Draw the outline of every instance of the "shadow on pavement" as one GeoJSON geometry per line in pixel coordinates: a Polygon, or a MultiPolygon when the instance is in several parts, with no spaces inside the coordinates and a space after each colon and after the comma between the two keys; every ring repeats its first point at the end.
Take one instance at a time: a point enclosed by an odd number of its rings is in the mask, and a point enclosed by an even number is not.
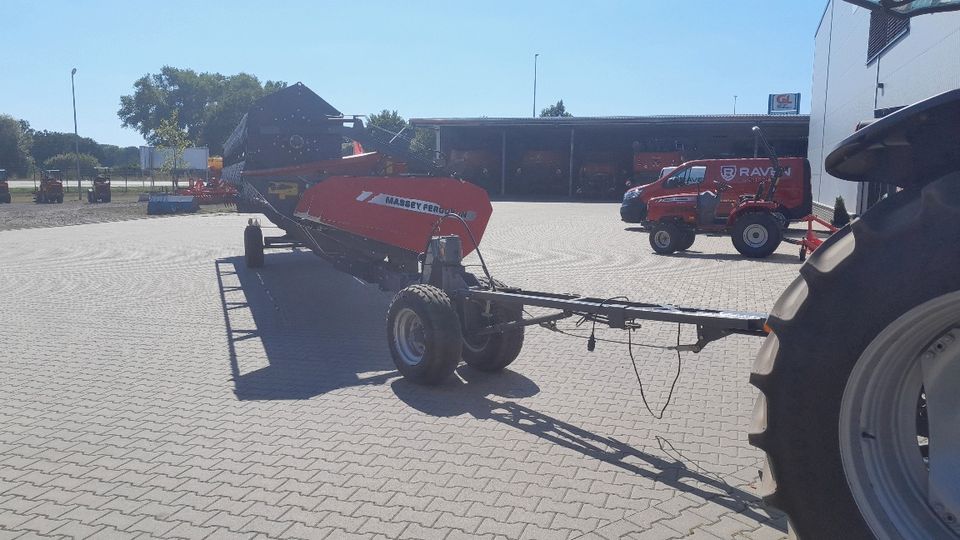
{"type": "Polygon", "coordinates": [[[394,380],[391,387],[397,397],[412,408],[433,416],[453,416],[468,414],[480,420],[493,420],[592,458],[613,465],[631,473],[663,484],[679,491],[696,496],[784,533],[787,529],[785,518],[777,511],[767,508],[759,498],[750,493],[729,485],[723,478],[700,467],[693,461],[685,458],[667,439],[657,436],[659,448],[669,457],[660,457],[637,449],[612,437],[604,437],[511,401],[537,394],[540,389],[534,382],[520,374],[509,370],[496,374],[483,373],[462,365],[457,371],[463,381],[454,379],[438,387],[421,387],[402,379],[394,380]],[[490,399],[490,394],[509,400],[502,402],[490,399]]]}
{"type": "Polygon", "coordinates": [[[231,371],[237,398],[243,400],[307,399],[338,388],[362,385],[384,384],[396,375],[386,344],[385,317],[391,296],[336,270],[307,251],[268,252],[265,267],[257,269],[246,268],[243,257],[232,257],[215,261],[228,345],[231,371]]]}
{"type": "Polygon", "coordinates": [[[695,251],[686,251],[670,254],[658,255],[663,257],[695,259],[709,259],[725,261],[748,261],[760,263],[779,264],[787,264],[800,265],[802,262],[797,255],[791,255],[780,253],[774,253],[764,258],[749,258],[739,254],[721,253],[707,253],[695,251]]]}

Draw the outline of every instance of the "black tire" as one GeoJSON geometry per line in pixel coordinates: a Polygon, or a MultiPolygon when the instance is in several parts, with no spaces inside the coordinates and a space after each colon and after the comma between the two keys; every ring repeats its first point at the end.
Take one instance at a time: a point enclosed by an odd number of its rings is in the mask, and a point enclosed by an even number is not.
{"type": "MultiPolygon", "coordinates": [[[[802,538],[874,538],[850,486],[850,478],[860,479],[864,473],[846,472],[841,452],[842,400],[852,372],[868,345],[901,315],[928,301],[960,289],[960,248],[960,172],[926,186],[922,191],[901,192],[881,202],[863,216],[826,240],[800,269],[800,275],[778,300],[767,322],[772,330],[759,352],[749,380],[762,391],[755,406],[749,441],[766,452],[767,461],[761,490],[765,501],[785,511],[795,532],[802,538]]],[[[866,437],[858,425],[844,433],[844,440],[866,437]]]]}
{"type": "Polygon", "coordinates": [[[103,202],[107,203],[111,202],[112,194],[108,194],[104,196],[103,201],[103,202]]]}
{"type": "Polygon", "coordinates": [[[769,213],[763,212],[750,212],[737,219],[731,232],[732,242],[737,251],[746,257],[757,258],[765,258],[774,252],[779,246],[782,240],[782,231],[779,221],[769,213]]]}
{"type": "Polygon", "coordinates": [[[88,192],[87,195],[88,204],[91,204],[95,202],[94,196],[93,192],[88,192]]]}
{"type": "Polygon", "coordinates": [[[685,251],[689,249],[694,244],[696,237],[695,231],[689,230],[682,231],[682,237],[677,247],[677,251],[685,251]]]}
{"type": "MultiPolygon", "coordinates": [[[[522,349],[524,340],[524,327],[517,328],[495,334],[471,337],[464,332],[463,338],[462,357],[467,364],[478,370],[488,372],[494,372],[502,370],[512,363],[518,356],[522,349]]],[[[523,309],[521,305],[492,303],[490,311],[492,316],[485,320],[490,325],[500,324],[506,322],[518,321],[522,319],[523,309]]],[[[465,302],[464,310],[473,310],[472,316],[480,320],[485,306],[475,302],[465,302]]],[[[504,284],[494,280],[498,289],[506,288],[504,284]]],[[[487,279],[480,278],[481,285],[486,285],[487,279]]]]}
{"type": "Polygon", "coordinates": [[[259,268],[264,266],[264,247],[262,231],[260,227],[256,225],[247,225],[244,231],[244,250],[246,266],[249,268],[259,268]]]}
{"type": "Polygon", "coordinates": [[[63,195],[59,195],[56,199],[56,203],[60,204],[63,203],[64,198],[63,195]]]}
{"type": "Polygon", "coordinates": [[[655,252],[659,254],[671,254],[677,251],[682,239],[683,234],[677,226],[671,223],[656,223],[651,229],[648,237],[650,245],[655,252]]]}
{"type": "Polygon", "coordinates": [[[7,203],[7,204],[11,203],[11,196],[8,192],[4,194],[0,195],[0,203],[7,203]]]}
{"type": "Polygon", "coordinates": [[[462,336],[459,318],[447,294],[439,288],[430,285],[418,284],[404,288],[394,298],[387,312],[388,345],[395,365],[403,376],[418,384],[431,385],[439,384],[448,378],[458,366],[461,354],[462,336]]]}

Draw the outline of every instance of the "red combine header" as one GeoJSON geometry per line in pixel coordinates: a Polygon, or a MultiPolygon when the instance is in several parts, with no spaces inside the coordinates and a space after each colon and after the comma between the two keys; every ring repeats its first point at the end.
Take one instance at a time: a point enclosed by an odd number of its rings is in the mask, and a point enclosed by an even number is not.
{"type": "MultiPolygon", "coordinates": [[[[447,174],[436,157],[416,149],[410,139],[364,124],[360,116],[347,117],[299,82],[257,101],[225,144],[223,178],[239,185],[239,209],[261,212],[286,233],[283,237],[263,239],[258,227],[247,235],[248,261],[262,261],[262,248],[300,243],[350,274],[388,289],[413,280],[418,270],[418,258],[431,234],[455,234],[466,238],[463,222],[479,242],[493,209],[483,188],[447,174]],[[341,148],[344,138],[354,141],[354,148],[365,152],[343,158],[341,148]],[[453,213],[464,221],[448,220],[437,226],[438,218],[453,213]]],[[[475,248],[470,241],[463,244],[465,253],[475,248]]]]}

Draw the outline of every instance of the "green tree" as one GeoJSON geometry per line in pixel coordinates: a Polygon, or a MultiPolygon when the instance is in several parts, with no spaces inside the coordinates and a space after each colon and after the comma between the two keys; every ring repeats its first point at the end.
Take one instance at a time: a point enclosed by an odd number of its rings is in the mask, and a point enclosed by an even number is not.
{"type": "Polygon", "coordinates": [[[90,154],[103,163],[105,157],[100,145],[93,139],[85,137],[81,137],[78,144],[76,137],[73,133],[67,133],[42,130],[44,131],[35,132],[32,139],[31,154],[37,163],[43,163],[48,159],[59,154],[75,152],[75,145],[79,145],[80,154],[90,154]]]}
{"type": "MultiPolygon", "coordinates": [[[[179,112],[174,109],[169,118],[161,120],[159,125],[154,134],[157,149],[166,150],[167,156],[159,171],[175,176],[177,170],[183,167],[183,155],[185,151],[191,144],[187,131],[180,127],[179,112]]],[[[178,180],[174,176],[174,186],[178,180]]]]}
{"type": "Polygon", "coordinates": [[[831,222],[836,227],[843,227],[849,223],[851,218],[846,208],[844,200],[842,196],[837,196],[835,200],[834,213],[831,222]]]}
{"type": "MultiPolygon", "coordinates": [[[[65,178],[71,178],[76,176],[76,153],[71,152],[56,155],[46,159],[43,163],[44,170],[60,170],[65,178]]],[[[91,176],[95,168],[101,165],[98,159],[93,155],[81,153],[79,156],[80,162],[81,175],[86,176],[91,176]]]]}
{"type": "Polygon", "coordinates": [[[541,110],[540,117],[573,117],[566,109],[562,99],[555,104],[545,108],[541,110]]]}
{"type": "Polygon", "coordinates": [[[8,115],[0,115],[0,168],[6,169],[11,176],[25,176],[29,174],[33,161],[30,155],[30,149],[32,142],[29,125],[26,121],[18,120],[8,115]]]}
{"type": "Polygon", "coordinates": [[[394,110],[383,109],[380,113],[372,114],[368,115],[368,125],[384,129],[393,133],[397,133],[404,129],[408,125],[407,121],[394,110]]]}
{"type": "Polygon", "coordinates": [[[103,144],[99,148],[103,156],[101,162],[103,166],[114,167],[134,168],[139,167],[139,148],[134,146],[126,147],[120,147],[115,145],[103,144]]]}
{"type": "Polygon", "coordinates": [[[175,110],[178,114],[178,127],[185,131],[189,139],[210,149],[212,154],[222,154],[222,144],[255,99],[286,86],[285,82],[267,81],[263,84],[254,76],[243,73],[230,76],[164,66],[158,74],[148,74],[135,81],[133,94],[121,96],[121,105],[118,114],[123,126],[136,129],[152,144],[158,144],[157,132],[162,122],[169,119],[175,110]]]}

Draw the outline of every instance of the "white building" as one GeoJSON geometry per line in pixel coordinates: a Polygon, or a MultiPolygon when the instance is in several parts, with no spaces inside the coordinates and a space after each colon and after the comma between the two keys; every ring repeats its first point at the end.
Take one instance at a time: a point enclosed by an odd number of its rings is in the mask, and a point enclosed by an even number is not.
{"type": "Polygon", "coordinates": [[[837,179],[823,172],[823,161],[837,143],[853,132],[858,123],[878,118],[899,108],[939,93],[960,87],[960,12],[923,15],[908,20],[898,19],[838,0],[829,0],[816,33],[808,154],[812,169],[813,199],[821,206],[832,207],[837,196],[842,195],[849,211],[863,212],[878,199],[887,187],[881,184],[864,185],[837,179]]]}

